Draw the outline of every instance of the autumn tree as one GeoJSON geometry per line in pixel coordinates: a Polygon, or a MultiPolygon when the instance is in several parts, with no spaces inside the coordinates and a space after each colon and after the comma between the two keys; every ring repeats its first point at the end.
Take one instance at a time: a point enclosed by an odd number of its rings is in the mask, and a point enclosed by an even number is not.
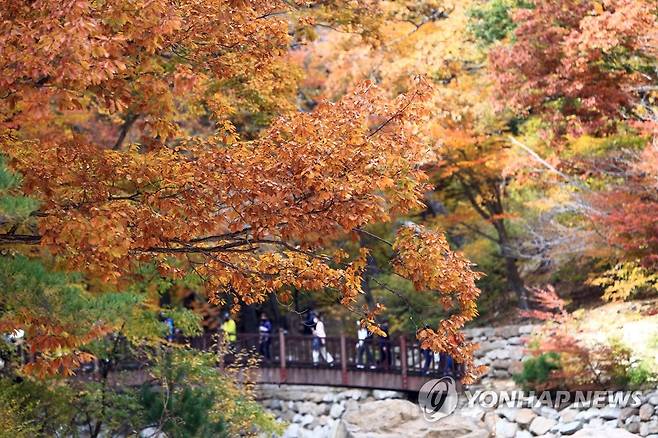
{"type": "MultiPolygon", "coordinates": [[[[182,279],[189,272],[201,279],[213,303],[233,305],[260,303],[275,292],[285,301],[290,288],[312,291],[336,291],[344,305],[352,307],[360,295],[367,248],[351,259],[328,245],[372,223],[386,221],[420,207],[427,180],[421,166],[430,158],[417,134],[417,123],[424,120],[429,86],[421,79],[394,99],[367,81],[336,102],[323,102],[310,113],[296,112],[294,104],[299,70],[288,57],[295,38],[309,38],[309,26],[337,27],[376,40],[377,28],[373,21],[379,14],[376,2],[248,2],[143,1],[114,0],[109,2],[4,2],[0,43],[3,95],[0,104],[1,149],[11,170],[24,175],[20,185],[11,190],[35,200],[35,205],[19,217],[3,217],[0,241],[8,250],[50,257],[59,268],[81,270],[88,281],[125,289],[144,265],[155,265],[160,276],[182,279]]],[[[440,329],[420,335],[423,345],[450,352],[468,366],[473,346],[464,341],[458,330],[476,315],[477,279],[468,262],[447,247],[441,235],[420,229],[399,231],[395,244],[405,256],[394,260],[395,271],[404,276],[412,275],[418,289],[438,289],[436,300],[454,312],[440,329]],[[437,276],[447,275],[453,280],[438,287],[437,276]]],[[[53,339],[37,357],[49,357],[55,350],[61,360],[47,370],[57,373],[69,366],[61,361],[80,353],[87,342],[115,329],[120,321],[99,322],[98,331],[65,343],[53,339]]],[[[5,330],[29,326],[28,339],[38,327],[19,303],[1,315],[5,330]]],[[[373,312],[363,313],[364,324],[374,325],[373,312]]],[[[59,321],[51,321],[47,330],[62,331],[59,321]]],[[[477,370],[469,367],[468,381],[477,370]]]]}

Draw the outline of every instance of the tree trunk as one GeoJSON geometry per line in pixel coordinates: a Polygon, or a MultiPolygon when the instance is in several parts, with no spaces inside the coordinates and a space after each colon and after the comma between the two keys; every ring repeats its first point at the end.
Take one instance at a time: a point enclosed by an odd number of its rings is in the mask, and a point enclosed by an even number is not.
{"type": "Polygon", "coordinates": [[[525,311],[529,309],[527,290],[523,281],[520,275],[517,263],[517,259],[511,249],[511,244],[504,222],[502,220],[493,222],[497,231],[501,253],[505,261],[506,278],[509,288],[516,294],[518,301],[518,306],[525,311]]]}
{"type": "Polygon", "coordinates": [[[529,306],[528,305],[527,291],[523,281],[520,276],[515,258],[509,255],[503,255],[505,261],[507,282],[509,287],[517,295],[519,307],[524,310],[528,310],[529,306]]]}

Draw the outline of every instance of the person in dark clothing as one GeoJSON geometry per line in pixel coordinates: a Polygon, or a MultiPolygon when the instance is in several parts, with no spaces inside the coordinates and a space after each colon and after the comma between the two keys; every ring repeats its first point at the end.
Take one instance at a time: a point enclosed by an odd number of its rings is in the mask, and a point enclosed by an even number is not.
{"type": "Polygon", "coordinates": [[[440,360],[439,361],[439,373],[443,376],[450,376],[454,377],[454,362],[452,357],[448,354],[442,351],[439,355],[440,360]]]}
{"type": "Polygon", "coordinates": [[[379,336],[379,340],[380,364],[384,369],[389,369],[392,363],[391,358],[391,345],[389,335],[389,329],[388,322],[384,321],[380,327],[386,336],[379,336]]]}
{"type": "Polygon", "coordinates": [[[313,309],[314,308],[310,308],[306,311],[304,320],[302,324],[302,334],[307,335],[311,335],[315,327],[315,323],[316,313],[313,309]]]}
{"type": "Polygon", "coordinates": [[[421,352],[423,360],[422,370],[423,374],[427,375],[430,374],[430,367],[432,364],[434,358],[434,354],[432,350],[428,348],[429,349],[421,349],[421,352]]]}
{"type": "Polygon", "coordinates": [[[259,351],[262,356],[267,360],[271,360],[271,353],[270,348],[271,344],[272,324],[265,313],[262,312],[259,327],[259,351]]]}

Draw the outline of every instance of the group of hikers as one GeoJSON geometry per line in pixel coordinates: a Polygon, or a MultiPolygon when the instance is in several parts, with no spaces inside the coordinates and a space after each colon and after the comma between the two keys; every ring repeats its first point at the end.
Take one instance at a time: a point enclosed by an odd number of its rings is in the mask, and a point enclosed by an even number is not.
{"type": "MultiPolygon", "coordinates": [[[[376,336],[358,321],[356,331],[357,339],[355,347],[356,353],[356,369],[389,369],[394,362],[392,345],[389,336],[389,327],[387,321],[383,321],[379,326],[384,334],[383,336],[376,336]],[[375,359],[375,351],[379,353],[375,359]]],[[[311,342],[311,349],[312,363],[316,366],[324,363],[333,366],[335,360],[333,356],[327,349],[327,339],[325,326],[320,313],[310,309],[306,314],[303,324],[303,332],[312,335],[311,342]]],[[[420,349],[420,357],[418,363],[423,374],[437,371],[442,375],[448,375],[453,374],[455,367],[452,357],[445,353],[435,353],[429,349],[420,349]]],[[[262,312],[260,316],[258,331],[258,352],[266,362],[272,360],[272,353],[271,348],[273,333],[273,325],[266,313],[262,312]]],[[[221,330],[230,347],[234,347],[237,341],[237,326],[235,321],[228,312],[223,312],[221,330]]]]}

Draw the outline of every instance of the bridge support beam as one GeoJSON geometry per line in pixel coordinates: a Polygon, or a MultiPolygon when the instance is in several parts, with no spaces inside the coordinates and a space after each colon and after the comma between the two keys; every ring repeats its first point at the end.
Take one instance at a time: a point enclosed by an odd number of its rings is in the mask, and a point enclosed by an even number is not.
{"type": "Polygon", "coordinates": [[[341,370],[341,376],[342,384],[346,386],[349,384],[349,381],[347,369],[347,355],[346,340],[345,336],[341,332],[340,341],[340,348],[341,370]]]}
{"type": "Polygon", "coordinates": [[[407,346],[406,339],[403,335],[400,338],[400,351],[401,371],[402,389],[408,389],[408,367],[407,350],[407,346]]]}
{"type": "Polygon", "coordinates": [[[285,335],[283,330],[279,330],[279,344],[280,366],[279,371],[280,377],[280,383],[286,383],[287,379],[286,358],[286,352],[285,335]]]}

